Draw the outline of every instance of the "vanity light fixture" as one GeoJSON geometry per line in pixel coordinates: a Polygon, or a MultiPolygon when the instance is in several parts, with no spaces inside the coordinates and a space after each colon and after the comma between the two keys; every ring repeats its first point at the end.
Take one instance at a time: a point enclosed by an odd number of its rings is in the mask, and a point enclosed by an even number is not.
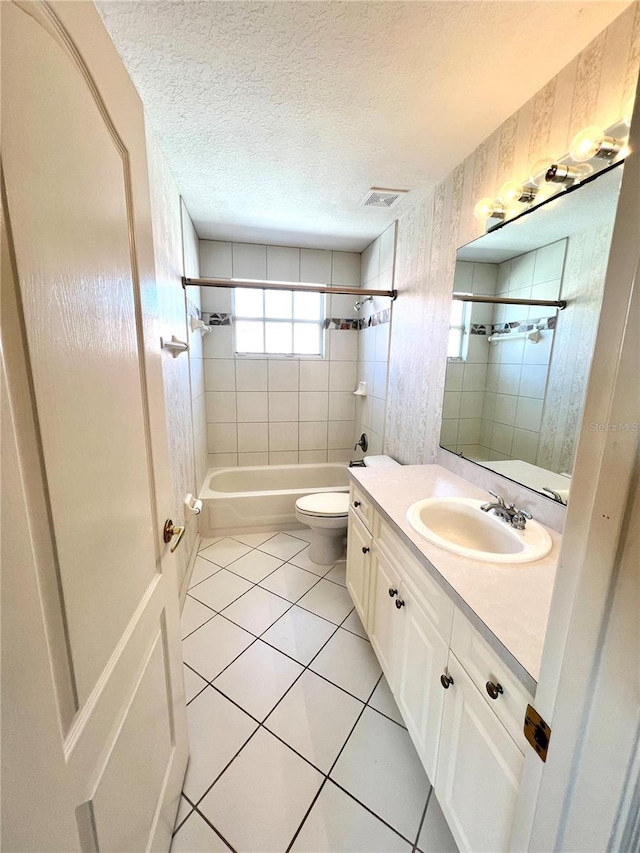
{"type": "Polygon", "coordinates": [[[499,200],[506,209],[517,203],[529,203],[533,201],[538,193],[538,186],[528,186],[515,179],[505,182],[499,190],[498,197],[499,200]]]}
{"type": "Polygon", "coordinates": [[[563,184],[571,187],[573,184],[582,180],[593,172],[593,168],[586,164],[581,164],[577,166],[570,166],[563,164],[555,163],[550,166],[545,175],[545,182],[552,183],[563,184]]]}
{"type": "Polygon", "coordinates": [[[576,163],[583,163],[595,157],[612,160],[621,152],[623,145],[623,141],[606,135],[603,129],[596,126],[591,126],[579,132],[573,139],[570,146],[570,156],[576,163]]]}
{"type": "Polygon", "coordinates": [[[483,222],[490,218],[500,219],[501,220],[506,217],[506,211],[502,205],[496,200],[492,199],[489,197],[485,197],[478,201],[474,208],[474,215],[476,219],[483,222]]]}

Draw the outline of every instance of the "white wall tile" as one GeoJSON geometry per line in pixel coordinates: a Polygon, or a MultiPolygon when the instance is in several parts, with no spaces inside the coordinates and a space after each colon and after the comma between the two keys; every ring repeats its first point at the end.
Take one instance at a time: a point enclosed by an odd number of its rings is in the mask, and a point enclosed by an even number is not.
{"type": "Polygon", "coordinates": [[[516,428],[513,435],[512,452],[514,458],[519,459],[532,464],[536,464],[537,455],[539,440],[539,433],[527,430],[516,428]]]}
{"type": "Polygon", "coordinates": [[[497,285],[498,264],[476,263],[473,266],[472,292],[478,294],[495,294],[497,285]]]}
{"type": "Polygon", "coordinates": [[[356,361],[357,357],[358,333],[354,330],[328,330],[329,352],[329,356],[331,360],[340,361],[356,361]]]}
{"type": "Polygon", "coordinates": [[[211,332],[205,335],[203,342],[203,354],[205,358],[219,358],[228,359],[233,358],[233,351],[232,330],[231,326],[217,326],[212,328],[211,332]]]}
{"type": "Polygon", "coordinates": [[[207,463],[209,468],[229,467],[237,467],[238,463],[238,457],[237,453],[215,453],[207,455],[207,463]]]}
{"type": "Polygon", "coordinates": [[[269,465],[283,465],[298,464],[299,460],[298,453],[297,451],[277,451],[273,452],[269,451],[269,465]]]}
{"type": "Polygon", "coordinates": [[[486,382],[487,364],[467,363],[464,368],[463,391],[485,391],[486,382]]]}
{"type": "Polygon", "coordinates": [[[250,452],[248,453],[242,453],[238,454],[238,463],[240,467],[269,465],[269,454],[266,452],[250,452]]]}
{"type": "Polygon", "coordinates": [[[298,450],[298,422],[271,422],[269,425],[269,448],[270,452],[279,451],[289,451],[298,450]]]}
{"type": "Polygon", "coordinates": [[[237,419],[239,423],[244,422],[266,422],[268,419],[268,396],[266,392],[239,392],[237,395],[237,419]]]}
{"type": "Polygon", "coordinates": [[[300,392],[299,397],[299,421],[314,421],[327,420],[328,416],[328,392],[300,392]]]}
{"type": "Polygon", "coordinates": [[[541,338],[537,344],[526,341],[527,345],[524,349],[522,360],[522,364],[543,364],[548,365],[550,360],[554,333],[550,330],[543,330],[541,333],[541,338]]]}
{"type": "Polygon", "coordinates": [[[494,415],[494,421],[513,426],[515,421],[516,409],[518,401],[518,397],[504,394],[497,394],[496,399],[494,415]]]}
{"type": "Polygon", "coordinates": [[[327,450],[314,450],[310,451],[299,451],[299,464],[313,464],[325,462],[327,461],[327,450]]]}
{"type": "Polygon", "coordinates": [[[355,398],[352,391],[344,392],[336,392],[329,393],[329,401],[328,416],[330,420],[353,420],[355,412],[355,398]]]}
{"type": "Polygon", "coordinates": [[[231,313],[232,309],[232,289],[223,287],[214,287],[202,286],[201,308],[203,312],[227,313],[231,313]]]}
{"type": "Polygon", "coordinates": [[[523,365],[520,379],[519,394],[524,397],[528,397],[544,399],[548,369],[547,365],[523,365]]]}
{"type": "Polygon", "coordinates": [[[265,451],[269,449],[269,443],[268,423],[237,423],[238,449],[239,453],[248,452],[252,452],[265,451]]]}
{"type": "Polygon", "coordinates": [[[233,243],[232,246],[233,268],[233,278],[265,280],[267,272],[266,263],[266,246],[255,244],[233,243]]]}
{"type": "Polygon", "coordinates": [[[356,319],[358,315],[354,308],[357,297],[348,295],[332,294],[330,297],[330,304],[327,313],[331,318],[356,319]]]}
{"type": "Polygon", "coordinates": [[[480,435],[481,419],[462,419],[459,421],[458,434],[458,445],[474,445],[479,443],[480,439],[480,435]]]}
{"type": "Polygon", "coordinates": [[[482,416],[482,411],[484,400],[484,396],[483,392],[462,392],[460,404],[460,418],[477,418],[482,416]]]}
{"type": "Polygon", "coordinates": [[[360,283],[360,269],[361,259],[359,253],[350,253],[333,251],[332,256],[331,285],[358,287],[360,283]]]}
{"type": "Polygon", "coordinates": [[[459,419],[456,418],[452,419],[443,419],[441,428],[440,441],[445,447],[451,447],[457,445],[459,419]]]}
{"type": "Polygon", "coordinates": [[[329,365],[329,391],[355,391],[357,383],[356,379],[357,369],[357,362],[353,361],[340,361],[332,360],[329,365]]]}
{"type": "Polygon", "coordinates": [[[504,454],[508,457],[511,453],[512,442],[513,438],[513,427],[497,423],[494,423],[490,448],[504,454]]]}
{"type": "Polygon", "coordinates": [[[280,360],[270,359],[268,365],[268,375],[269,391],[298,391],[299,385],[299,362],[297,359],[293,360],[280,360]]]}
{"type": "Polygon", "coordinates": [[[266,246],[267,258],[266,257],[267,268],[267,280],[273,281],[300,282],[300,250],[296,248],[272,246],[266,246]]]}
{"type": "Polygon", "coordinates": [[[543,407],[543,400],[524,397],[518,397],[517,410],[515,420],[515,425],[522,429],[527,429],[531,431],[539,431],[543,407]]]}
{"type": "Polygon", "coordinates": [[[379,273],[393,268],[394,263],[395,245],[396,223],[394,222],[380,235],[379,239],[380,243],[379,252],[379,273]]]}
{"type": "MultiPolygon", "coordinates": [[[[517,395],[519,391],[521,371],[521,364],[501,364],[499,370],[497,388],[497,393],[504,394],[517,395]]],[[[503,345],[508,346],[508,344],[503,345]]]]}
{"type": "Polygon", "coordinates": [[[324,360],[318,361],[300,361],[300,383],[299,387],[301,392],[310,391],[327,391],[329,387],[329,362],[324,360]]]}
{"type": "Polygon", "coordinates": [[[376,398],[373,398],[372,403],[372,429],[381,436],[384,432],[385,402],[376,398]]]}
{"type": "Polygon", "coordinates": [[[443,403],[443,418],[458,418],[460,414],[461,394],[460,392],[451,392],[445,391],[443,403]]]}
{"type": "Polygon", "coordinates": [[[204,240],[200,240],[199,244],[200,264],[200,275],[204,278],[231,278],[233,274],[232,271],[232,244],[227,242],[204,240]]]}
{"type": "Polygon", "coordinates": [[[538,249],[535,253],[535,259],[532,283],[537,284],[555,279],[559,280],[562,276],[567,243],[565,239],[538,249]]]}
{"type": "Polygon", "coordinates": [[[479,335],[469,335],[467,342],[466,362],[478,364],[487,363],[489,354],[490,346],[487,340],[487,336],[479,335]]]}
{"type": "Polygon", "coordinates": [[[374,360],[379,362],[388,360],[389,347],[390,325],[389,323],[384,323],[374,327],[375,331],[375,356],[374,360]]]}
{"type": "Polygon", "coordinates": [[[380,255],[380,238],[376,238],[365,250],[361,256],[361,285],[365,286],[378,276],[380,271],[379,261],[380,255]]]}
{"type": "Polygon", "coordinates": [[[465,364],[462,362],[448,362],[446,367],[445,388],[448,391],[461,391],[462,387],[465,364]]]}
{"type": "Polygon", "coordinates": [[[328,445],[329,449],[353,449],[353,419],[346,421],[329,421],[328,428],[328,445]]]}
{"type": "Polygon", "coordinates": [[[329,284],[331,281],[332,253],[330,251],[314,249],[300,249],[300,281],[304,283],[314,283],[329,284]]]}
{"type": "Polygon", "coordinates": [[[335,463],[348,465],[351,458],[351,451],[344,449],[329,449],[327,455],[327,461],[331,463],[335,463]]]}
{"type": "Polygon", "coordinates": [[[504,294],[509,290],[511,269],[511,260],[498,264],[498,272],[496,284],[496,294],[504,294]]]}
{"type": "Polygon", "coordinates": [[[208,358],[204,360],[204,373],[205,389],[208,391],[235,391],[235,360],[231,359],[210,359],[208,358]]]}
{"type": "Polygon", "coordinates": [[[457,261],[455,267],[453,286],[454,291],[466,293],[472,293],[473,281],[474,263],[466,261],[457,261]]]}
{"type": "Polygon", "coordinates": [[[236,389],[239,391],[267,391],[267,368],[268,364],[267,360],[255,359],[236,359],[236,389]]]}
{"type": "Polygon", "coordinates": [[[269,392],[269,421],[298,421],[298,406],[299,400],[297,392],[269,392]]]}
{"type": "Polygon", "coordinates": [[[299,450],[325,450],[327,447],[327,437],[328,435],[327,420],[318,422],[301,422],[299,425],[299,450]]]}
{"type": "Polygon", "coordinates": [[[207,447],[209,453],[234,453],[238,451],[237,428],[236,423],[207,423],[207,447]]]}
{"type": "Polygon", "coordinates": [[[205,392],[206,418],[208,423],[221,422],[236,422],[236,396],[235,392],[215,392],[205,392]]]}
{"type": "Polygon", "coordinates": [[[510,296],[514,291],[529,287],[533,284],[533,276],[535,260],[535,253],[531,252],[530,251],[511,260],[511,269],[509,287],[508,291],[510,296]]]}
{"type": "Polygon", "coordinates": [[[205,390],[204,359],[202,358],[190,358],[190,365],[189,365],[191,381],[191,392],[192,400],[202,395],[206,389],[205,390]]]}

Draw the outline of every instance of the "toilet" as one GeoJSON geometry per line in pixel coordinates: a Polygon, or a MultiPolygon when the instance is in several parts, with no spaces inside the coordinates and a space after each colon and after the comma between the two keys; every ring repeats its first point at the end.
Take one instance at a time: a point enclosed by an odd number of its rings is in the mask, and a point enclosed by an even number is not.
{"type": "MultiPolygon", "coordinates": [[[[309,557],[312,562],[322,565],[330,565],[343,557],[345,538],[348,522],[349,494],[345,492],[318,492],[299,498],[295,505],[295,514],[298,521],[311,528],[312,532],[309,550],[309,557]]],[[[398,466],[397,462],[390,457],[381,455],[364,458],[365,467],[398,466]]]]}

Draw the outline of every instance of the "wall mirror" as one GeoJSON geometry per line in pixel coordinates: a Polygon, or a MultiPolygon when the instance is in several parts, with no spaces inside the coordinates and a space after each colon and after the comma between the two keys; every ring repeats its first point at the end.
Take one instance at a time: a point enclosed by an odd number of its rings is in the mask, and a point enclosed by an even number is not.
{"type": "Polygon", "coordinates": [[[440,446],[555,499],[567,502],[599,315],[622,170],[620,164],[457,250],[454,292],[487,295],[499,298],[566,300],[565,310],[541,306],[453,301],[440,446]]]}

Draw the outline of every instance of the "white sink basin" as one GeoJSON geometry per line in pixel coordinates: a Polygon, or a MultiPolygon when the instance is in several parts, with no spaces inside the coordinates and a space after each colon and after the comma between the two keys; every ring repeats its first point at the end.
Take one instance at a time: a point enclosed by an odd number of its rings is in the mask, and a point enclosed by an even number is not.
{"type": "Polygon", "coordinates": [[[532,520],[527,521],[525,530],[517,530],[491,512],[484,512],[480,508],[485,501],[460,498],[432,498],[419,501],[411,505],[407,512],[407,520],[413,529],[432,543],[454,553],[483,561],[498,563],[523,563],[535,561],[547,555],[552,547],[552,541],[547,531],[538,523],[532,520]]]}

